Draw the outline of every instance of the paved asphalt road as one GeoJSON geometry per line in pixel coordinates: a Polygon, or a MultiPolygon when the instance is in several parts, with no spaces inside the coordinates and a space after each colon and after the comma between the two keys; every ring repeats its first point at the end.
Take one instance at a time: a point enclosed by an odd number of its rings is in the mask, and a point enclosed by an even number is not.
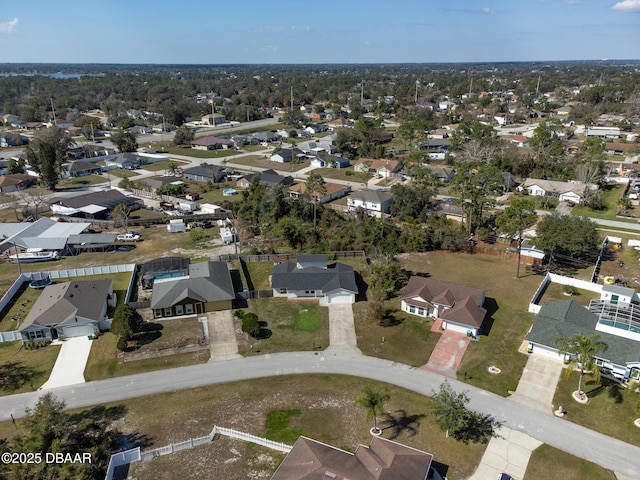
{"type": "MultiPolygon", "coordinates": [[[[197,365],[99,381],[48,390],[65,401],[69,409],[154,394],[235,381],[282,375],[324,373],[352,375],[392,384],[426,395],[432,395],[445,378],[431,372],[390,361],[354,354],[327,354],[323,352],[297,352],[255,356],[235,360],[197,365]]],[[[491,416],[498,422],[514,430],[525,433],[543,442],[567,452],[633,478],[640,478],[640,448],[606,436],[559,418],[532,409],[496,395],[453,380],[448,380],[457,391],[467,390],[471,400],[470,408],[491,416]]],[[[23,416],[25,406],[33,406],[42,392],[35,392],[4,397],[0,397],[0,420],[23,416]]],[[[571,415],[571,406],[567,404],[568,415],[571,415]]]]}

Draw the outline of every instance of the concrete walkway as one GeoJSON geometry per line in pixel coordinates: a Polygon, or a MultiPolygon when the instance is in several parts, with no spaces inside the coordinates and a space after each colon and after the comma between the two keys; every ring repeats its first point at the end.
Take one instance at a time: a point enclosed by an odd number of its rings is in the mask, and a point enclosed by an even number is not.
{"type": "Polygon", "coordinates": [[[493,480],[497,478],[500,473],[506,473],[512,476],[516,480],[523,480],[531,453],[543,443],[523,433],[504,427],[499,427],[495,432],[484,453],[480,464],[469,480],[493,480]]]}
{"type": "Polygon", "coordinates": [[[552,415],[554,409],[552,403],[558,381],[563,368],[563,361],[539,355],[531,354],[528,359],[515,392],[509,398],[514,401],[538,410],[547,414],[552,415]]]}
{"type": "Polygon", "coordinates": [[[62,345],[49,378],[40,389],[47,389],[78,384],[85,382],[84,371],[92,345],[92,341],[85,336],[70,338],[60,342],[62,345]]]}
{"type": "Polygon", "coordinates": [[[226,311],[212,312],[207,313],[207,323],[210,346],[210,357],[209,362],[221,361],[242,358],[238,353],[238,346],[235,334],[234,322],[231,310],[226,311]]]}
{"type": "Polygon", "coordinates": [[[352,304],[328,304],[329,316],[330,340],[330,346],[324,351],[327,353],[351,353],[360,355],[361,353],[357,346],[357,341],[355,329],[352,304]]]}

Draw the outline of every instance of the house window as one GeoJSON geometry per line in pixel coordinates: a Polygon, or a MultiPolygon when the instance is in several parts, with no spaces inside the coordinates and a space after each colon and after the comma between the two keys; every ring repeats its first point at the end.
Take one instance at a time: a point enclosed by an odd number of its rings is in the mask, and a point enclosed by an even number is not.
{"type": "Polygon", "coordinates": [[[416,307],[412,305],[409,305],[409,313],[414,314],[416,313],[416,307]]]}
{"type": "Polygon", "coordinates": [[[192,314],[193,312],[193,305],[191,304],[187,304],[185,305],[186,313],[188,314],[192,314]]]}
{"type": "Polygon", "coordinates": [[[313,295],[315,294],[315,290],[308,290],[304,292],[306,293],[305,294],[313,295]]]}
{"type": "Polygon", "coordinates": [[[421,307],[418,307],[417,310],[417,314],[421,316],[425,316],[425,309],[421,307]]]}
{"type": "Polygon", "coordinates": [[[162,309],[155,309],[154,311],[154,315],[157,317],[161,317],[162,315],[162,309]]]}
{"type": "Polygon", "coordinates": [[[28,332],[28,338],[31,340],[36,340],[44,338],[44,334],[41,330],[38,330],[34,331],[28,332]]]}
{"type": "Polygon", "coordinates": [[[176,311],[176,315],[182,315],[183,313],[183,307],[182,305],[178,305],[175,307],[176,311]]]}
{"type": "Polygon", "coordinates": [[[280,294],[285,294],[287,293],[287,289],[285,288],[280,288],[279,291],[280,294]]]}
{"type": "Polygon", "coordinates": [[[171,307],[168,307],[164,309],[164,316],[172,316],[172,311],[171,307]]]}
{"type": "Polygon", "coordinates": [[[619,300],[619,295],[612,295],[611,300],[613,302],[618,302],[619,300]]]}

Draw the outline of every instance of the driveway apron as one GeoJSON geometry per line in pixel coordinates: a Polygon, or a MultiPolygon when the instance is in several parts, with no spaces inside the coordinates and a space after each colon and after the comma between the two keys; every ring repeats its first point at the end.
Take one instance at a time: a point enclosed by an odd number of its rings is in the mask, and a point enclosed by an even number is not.
{"type": "Polygon", "coordinates": [[[553,414],[552,403],[558,381],[563,368],[563,361],[542,356],[542,355],[531,354],[528,359],[515,392],[509,398],[514,401],[546,413],[550,415],[553,414]]]}
{"type": "Polygon", "coordinates": [[[212,312],[207,313],[207,321],[210,346],[210,357],[209,362],[228,360],[242,357],[238,353],[238,346],[235,334],[235,330],[232,312],[229,310],[226,311],[212,312]]]}
{"type": "Polygon", "coordinates": [[[352,306],[351,304],[328,304],[330,329],[330,346],[324,351],[329,353],[333,352],[337,352],[361,354],[361,351],[357,347],[357,343],[352,306]]]}
{"type": "Polygon", "coordinates": [[[62,346],[59,353],[49,379],[45,383],[40,389],[48,389],[63,386],[68,386],[85,382],[84,371],[92,345],[92,341],[85,336],[69,338],[61,342],[62,346]]]}
{"type": "Polygon", "coordinates": [[[457,370],[460,364],[470,342],[470,338],[463,334],[456,332],[445,330],[436,345],[426,365],[421,368],[455,379],[457,370]]]}

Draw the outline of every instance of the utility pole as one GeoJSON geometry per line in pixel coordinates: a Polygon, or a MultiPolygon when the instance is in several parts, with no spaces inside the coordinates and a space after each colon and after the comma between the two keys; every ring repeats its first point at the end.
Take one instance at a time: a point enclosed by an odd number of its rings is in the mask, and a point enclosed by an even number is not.
{"type": "Polygon", "coordinates": [[[416,84],[415,95],[415,105],[419,104],[418,103],[418,88],[420,84],[420,81],[417,79],[415,83],[416,84]]]}
{"type": "Polygon", "coordinates": [[[364,81],[362,78],[361,83],[361,106],[364,105],[364,81]]]}
{"type": "Polygon", "coordinates": [[[53,120],[54,123],[57,129],[57,123],[56,118],[54,105],[52,96],[50,99],[52,108],[53,120]]]}

